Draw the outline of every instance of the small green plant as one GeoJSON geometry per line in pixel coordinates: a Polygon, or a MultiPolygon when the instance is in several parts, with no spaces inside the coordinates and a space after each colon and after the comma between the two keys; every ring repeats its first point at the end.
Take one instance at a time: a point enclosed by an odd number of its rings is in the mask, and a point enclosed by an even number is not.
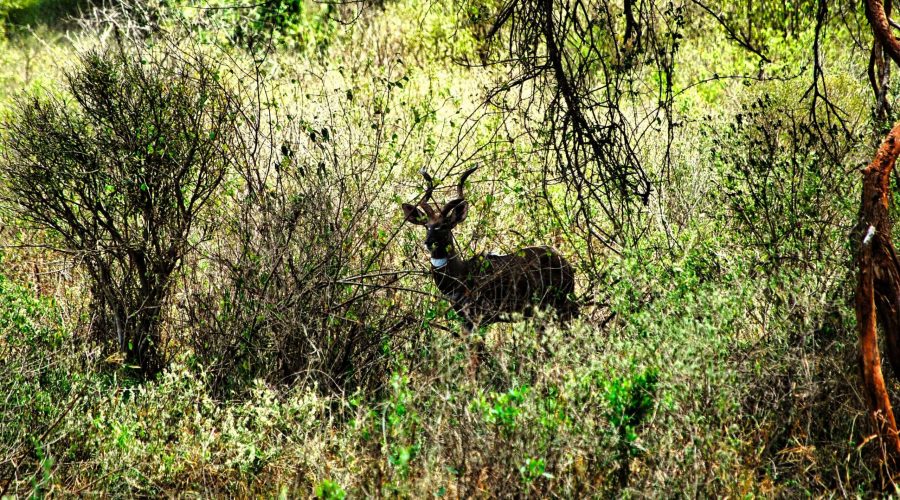
{"type": "Polygon", "coordinates": [[[619,486],[623,488],[627,485],[630,469],[629,462],[631,457],[637,449],[636,442],[638,438],[637,429],[645,420],[654,407],[658,378],[658,371],[654,368],[649,368],[630,376],[624,377],[614,377],[604,383],[605,397],[608,407],[607,416],[618,438],[619,486]]]}
{"type": "Polygon", "coordinates": [[[33,498],[42,497],[47,493],[46,486],[52,483],[55,460],[52,456],[46,456],[42,445],[36,441],[34,443],[34,452],[40,464],[40,469],[41,475],[39,480],[37,474],[32,478],[33,498]]]}
{"type": "Polygon", "coordinates": [[[347,495],[344,489],[335,481],[326,479],[319,483],[315,488],[314,493],[316,498],[324,500],[341,500],[345,499],[347,495]]]}
{"type": "Polygon", "coordinates": [[[520,468],[519,471],[524,483],[530,483],[541,477],[550,478],[550,474],[546,473],[546,464],[544,459],[538,458],[528,457],[520,468]]]}
{"type": "Polygon", "coordinates": [[[419,420],[418,414],[409,407],[415,396],[409,388],[409,376],[396,373],[391,378],[392,395],[385,407],[384,413],[386,438],[391,439],[388,444],[387,457],[388,462],[401,477],[407,477],[411,463],[417,456],[421,447],[417,440],[417,431],[419,420]]]}
{"type": "Polygon", "coordinates": [[[472,407],[481,414],[484,421],[501,429],[502,432],[509,433],[513,431],[517,424],[517,419],[522,411],[521,407],[529,391],[527,384],[510,389],[507,393],[500,393],[492,392],[485,397],[483,396],[477,399],[472,403],[472,407]]]}

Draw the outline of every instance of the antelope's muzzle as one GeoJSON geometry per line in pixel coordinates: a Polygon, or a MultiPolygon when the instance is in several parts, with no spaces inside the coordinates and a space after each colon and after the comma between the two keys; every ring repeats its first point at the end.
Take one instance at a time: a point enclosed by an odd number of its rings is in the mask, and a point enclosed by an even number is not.
{"type": "Polygon", "coordinates": [[[425,241],[425,245],[432,256],[440,258],[446,257],[447,251],[449,244],[449,234],[445,231],[432,229],[428,229],[425,241]]]}
{"type": "Polygon", "coordinates": [[[434,233],[431,229],[427,233],[426,238],[424,243],[426,248],[430,251],[433,251],[437,245],[438,241],[438,238],[436,238],[434,233]]]}

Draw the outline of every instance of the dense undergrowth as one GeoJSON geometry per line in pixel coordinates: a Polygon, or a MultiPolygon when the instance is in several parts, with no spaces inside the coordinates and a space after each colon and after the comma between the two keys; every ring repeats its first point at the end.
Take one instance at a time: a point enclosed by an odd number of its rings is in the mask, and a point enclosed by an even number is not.
{"type": "Polygon", "coordinates": [[[673,85],[676,127],[648,127],[636,151],[655,183],[650,200],[633,213],[630,239],[602,251],[588,242],[574,215],[559,212],[568,192],[541,176],[547,153],[530,124],[542,106],[510,113],[511,96],[483,100],[508,74],[507,66],[477,66],[493,2],[394,1],[344,5],[276,1],[238,10],[177,3],[135,3],[109,10],[82,6],[82,21],[62,23],[35,5],[0,2],[0,108],[3,112],[0,199],[0,494],[244,495],[343,497],[705,495],[856,495],[891,487],[857,387],[850,242],[859,194],[858,173],[885,123],[872,120],[870,91],[863,79],[869,51],[852,44],[864,15],[837,7],[820,55],[826,62],[827,103],[806,92],[814,78],[808,63],[815,19],[789,19],[760,33],[771,61],[762,79],[758,58],[737,44],[697,7],[681,18],[673,85]],[[474,162],[483,165],[469,186],[471,214],[456,235],[465,251],[507,251],[529,244],[553,244],[576,263],[583,316],[565,327],[543,317],[481,329],[489,356],[475,371],[471,364],[473,344],[430,280],[421,232],[403,222],[399,204],[419,196],[421,166],[448,182],[474,162]],[[145,367],[116,329],[117,315],[143,307],[138,254],[156,259],[169,273],[156,286],[150,324],[132,334],[136,343],[152,329],[160,365],[145,367]],[[200,182],[192,143],[207,146],[215,182],[200,182]],[[211,194],[202,208],[178,212],[176,199],[202,186],[211,194]],[[184,185],[154,185],[151,172],[184,166],[184,185]],[[816,120],[830,111],[832,105],[842,113],[840,123],[816,120]],[[36,211],[49,198],[55,210],[36,211]]]}

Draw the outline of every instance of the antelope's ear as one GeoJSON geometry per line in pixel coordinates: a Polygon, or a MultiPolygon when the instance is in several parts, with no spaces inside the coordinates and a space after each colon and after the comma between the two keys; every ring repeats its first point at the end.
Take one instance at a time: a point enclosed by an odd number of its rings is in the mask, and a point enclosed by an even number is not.
{"type": "Polygon", "coordinates": [[[447,221],[454,226],[466,219],[468,208],[467,200],[461,199],[456,199],[447,204],[442,211],[447,221]]]}
{"type": "Polygon", "coordinates": [[[427,217],[418,207],[408,204],[404,203],[402,206],[403,214],[404,212],[405,221],[418,225],[425,225],[427,221],[427,217]]]}

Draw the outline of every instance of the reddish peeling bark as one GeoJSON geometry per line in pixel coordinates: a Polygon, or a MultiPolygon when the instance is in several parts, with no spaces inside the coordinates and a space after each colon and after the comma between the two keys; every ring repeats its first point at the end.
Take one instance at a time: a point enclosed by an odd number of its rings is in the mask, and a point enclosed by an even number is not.
{"type": "Polygon", "coordinates": [[[882,0],[865,0],[865,12],[870,25],[876,38],[894,62],[900,65],[900,42],[893,35],[889,21],[882,0]]]}
{"type": "Polygon", "coordinates": [[[891,223],[889,218],[890,174],[900,153],[900,123],[897,123],[882,143],[870,165],[863,172],[864,179],[860,215],[860,227],[862,232],[858,256],[859,273],[856,294],[856,309],[859,331],[863,383],[871,416],[888,452],[895,458],[900,458],[900,439],[881,367],[877,336],[877,324],[881,322],[886,342],[888,358],[896,373],[900,373],[900,268],[891,239],[891,223]]]}

